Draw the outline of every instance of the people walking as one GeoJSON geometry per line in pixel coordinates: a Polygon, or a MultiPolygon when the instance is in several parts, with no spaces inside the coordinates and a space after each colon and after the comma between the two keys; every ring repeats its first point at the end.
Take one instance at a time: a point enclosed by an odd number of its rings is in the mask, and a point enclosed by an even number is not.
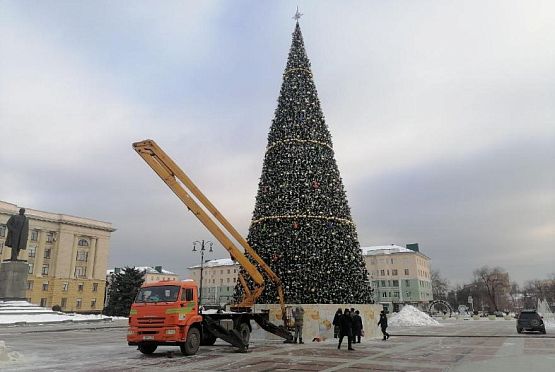
{"type": "Polygon", "coordinates": [[[353,320],[351,316],[348,307],[344,311],[343,315],[341,315],[339,320],[340,328],[340,333],[339,338],[338,349],[340,349],[343,338],[347,336],[348,344],[348,350],[354,350],[352,347],[352,338],[353,320]]]}
{"type": "Polygon", "coordinates": [[[304,344],[302,337],[303,337],[302,331],[303,331],[304,314],[304,310],[301,306],[297,306],[293,312],[295,330],[294,331],[294,343],[297,343],[297,339],[299,340],[298,344],[304,344]]]}
{"type": "Polygon", "coordinates": [[[342,310],[340,307],[336,312],[332,323],[334,327],[334,338],[338,338],[340,334],[340,318],[342,315],[342,310]]]}
{"type": "Polygon", "coordinates": [[[359,310],[355,310],[355,314],[353,317],[353,339],[354,339],[353,343],[361,343],[361,339],[363,327],[362,320],[359,310]]]}
{"type": "Polygon", "coordinates": [[[387,316],[384,310],[382,310],[380,314],[380,319],[378,323],[378,326],[381,326],[381,330],[383,335],[383,339],[384,341],[388,339],[389,339],[390,335],[388,334],[386,330],[388,326],[388,323],[387,316]]]}

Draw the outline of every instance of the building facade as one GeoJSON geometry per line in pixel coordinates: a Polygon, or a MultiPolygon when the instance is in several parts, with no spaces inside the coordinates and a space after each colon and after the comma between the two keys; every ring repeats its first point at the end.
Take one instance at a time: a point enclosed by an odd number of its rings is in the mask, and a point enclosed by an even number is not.
{"type": "Polygon", "coordinates": [[[383,305],[387,310],[397,312],[407,303],[421,308],[433,299],[432,288],[430,258],[420,252],[417,245],[410,245],[413,249],[403,247],[395,245],[375,246],[361,248],[366,265],[374,291],[375,302],[383,305]]]}
{"type": "MultiPolygon", "coordinates": [[[[105,290],[105,274],[108,260],[110,235],[115,231],[111,223],[84,218],[29,209],[26,209],[26,215],[29,219],[29,236],[26,250],[20,251],[18,259],[28,260],[29,268],[27,298],[29,302],[45,307],[60,306],[63,311],[86,312],[102,312],[105,290]]],[[[18,213],[20,207],[0,200],[0,259],[10,258],[11,248],[4,246],[7,229],[5,225],[10,216],[18,213]]]]}
{"type": "MultiPolygon", "coordinates": [[[[148,283],[157,281],[168,280],[180,280],[179,275],[165,269],[161,266],[147,267],[143,266],[141,267],[133,267],[136,269],[144,273],[144,283],[148,283]]],[[[119,273],[125,269],[123,268],[116,268],[107,270],[106,279],[107,283],[111,283],[114,275],[119,273]]]]}
{"type": "MultiPolygon", "coordinates": [[[[207,305],[223,305],[232,301],[235,287],[240,269],[240,265],[236,262],[230,259],[217,259],[206,262],[203,266],[202,285],[202,292],[201,303],[207,305]]],[[[201,280],[201,265],[196,265],[189,268],[191,279],[195,280],[200,286],[201,280]]]]}

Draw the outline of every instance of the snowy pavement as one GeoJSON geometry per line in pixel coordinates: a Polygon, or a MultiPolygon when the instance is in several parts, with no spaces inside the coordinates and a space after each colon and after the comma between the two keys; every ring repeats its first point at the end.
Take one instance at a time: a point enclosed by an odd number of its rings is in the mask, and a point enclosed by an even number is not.
{"type": "Polygon", "coordinates": [[[16,352],[20,359],[12,361],[0,361],[0,371],[35,371],[40,370],[73,371],[117,371],[126,370],[147,371],[156,370],[181,371],[185,370],[208,371],[231,371],[292,370],[345,371],[496,371],[551,371],[555,361],[555,332],[550,332],[546,335],[516,333],[515,321],[498,320],[494,321],[451,320],[439,321],[443,326],[417,327],[390,327],[391,339],[385,342],[378,339],[363,339],[363,343],[354,345],[356,351],[337,350],[335,342],[316,343],[308,342],[304,345],[292,345],[274,341],[252,340],[249,352],[245,354],[235,352],[234,348],[220,342],[210,347],[201,347],[197,355],[190,357],[182,356],[177,347],[160,347],[153,356],[145,356],[125,343],[127,323],[122,320],[106,324],[60,324],[56,325],[0,328],[0,340],[4,341],[8,352],[16,352]]]}

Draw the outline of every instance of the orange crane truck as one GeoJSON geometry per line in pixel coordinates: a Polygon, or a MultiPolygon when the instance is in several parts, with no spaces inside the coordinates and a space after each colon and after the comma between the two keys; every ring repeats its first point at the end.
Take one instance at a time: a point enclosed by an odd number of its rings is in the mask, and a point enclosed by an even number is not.
{"type": "Polygon", "coordinates": [[[240,264],[251,280],[250,286],[246,278],[241,272],[238,278],[243,290],[243,298],[237,303],[230,307],[229,311],[203,310],[199,307],[198,286],[193,280],[177,281],[162,281],[144,284],[138,292],[130,311],[127,340],[129,345],[138,346],[138,350],[144,354],[151,354],[160,346],[179,346],[183,355],[195,355],[200,345],[213,345],[218,337],[243,351],[247,350],[252,329],[250,321],[254,320],[264,330],[284,338],[286,342],[291,342],[293,338],[288,329],[288,322],[283,287],[280,279],[227,220],[223,216],[173,160],[151,139],[132,144],[135,150],[222,245],[230,254],[231,258],[240,264]],[[277,289],[282,314],[283,326],[277,326],[269,321],[269,312],[253,312],[253,306],[264,290],[265,282],[264,277],[232,240],[233,238],[258,264],[277,289]]]}

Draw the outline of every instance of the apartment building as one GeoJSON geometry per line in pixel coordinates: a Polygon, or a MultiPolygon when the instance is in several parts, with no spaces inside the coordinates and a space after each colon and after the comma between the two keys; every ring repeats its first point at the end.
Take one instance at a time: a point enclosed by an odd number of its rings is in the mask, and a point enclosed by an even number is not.
{"type": "MultiPolygon", "coordinates": [[[[206,305],[217,304],[222,305],[231,302],[240,269],[240,265],[229,258],[227,259],[218,259],[209,261],[203,264],[202,287],[202,295],[201,302],[206,305]]],[[[201,265],[196,265],[188,268],[190,272],[190,277],[200,285],[201,281],[201,265]]]]}
{"type": "Polygon", "coordinates": [[[409,244],[408,248],[395,245],[362,247],[362,252],[374,291],[375,302],[381,304],[390,311],[399,311],[404,304],[410,304],[421,308],[432,300],[432,290],[430,258],[420,252],[417,244],[409,244]]]}
{"type": "MultiPolygon", "coordinates": [[[[105,288],[105,275],[109,251],[110,234],[115,231],[111,223],[67,215],[47,212],[26,208],[26,215],[29,219],[29,236],[26,250],[20,251],[18,259],[27,260],[29,265],[27,298],[29,302],[45,307],[60,305],[63,311],[88,312],[100,312],[103,307],[105,288]]],[[[3,261],[11,256],[11,248],[4,246],[7,229],[5,225],[10,216],[18,213],[20,207],[0,200],[0,257],[3,261]]]]}

